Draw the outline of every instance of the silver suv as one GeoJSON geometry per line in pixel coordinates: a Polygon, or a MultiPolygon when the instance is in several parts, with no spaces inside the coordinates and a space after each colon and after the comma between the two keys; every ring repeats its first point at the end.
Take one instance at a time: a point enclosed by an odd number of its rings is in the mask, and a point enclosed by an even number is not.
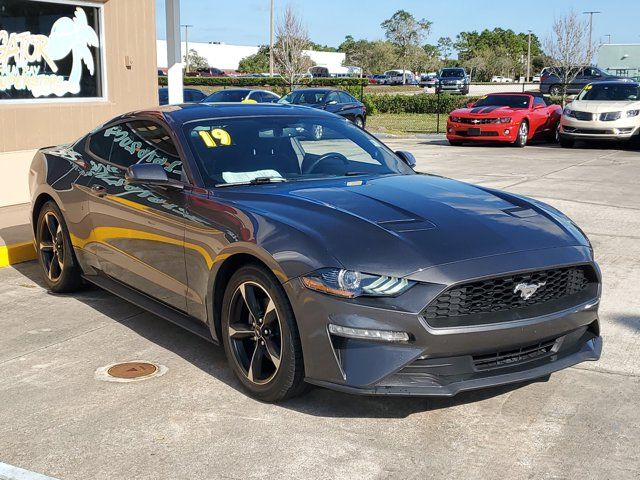
{"type": "Polygon", "coordinates": [[[470,78],[465,69],[461,67],[451,67],[449,68],[444,68],[439,72],[436,87],[436,93],[446,92],[453,93],[458,93],[466,96],[469,92],[470,78]]]}

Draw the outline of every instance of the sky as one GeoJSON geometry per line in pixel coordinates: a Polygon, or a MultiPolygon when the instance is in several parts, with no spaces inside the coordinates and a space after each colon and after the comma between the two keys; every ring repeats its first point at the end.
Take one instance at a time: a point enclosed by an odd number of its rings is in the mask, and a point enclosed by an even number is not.
{"type": "MultiPolygon", "coordinates": [[[[525,32],[530,29],[543,40],[548,37],[554,18],[572,10],[580,13],[591,10],[603,12],[594,16],[594,41],[609,42],[607,34],[611,34],[611,43],[640,43],[640,29],[637,22],[640,17],[640,0],[532,0],[525,2],[517,0],[386,0],[275,0],[276,16],[289,4],[295,7],[309,30],[311,41],[337,47],[347,35],[371,40],[384,38],[380,24],[398,9],[407,10],[418,18],[425,18],[433,22],[433,28],[426,42],[436,44],[439,37],[447,36],[454,38],[461,31],[491,29],[495,27],[510,28],[517,32],[525,32]]],[[[269,0],[181,0],[181,23],[194,25],[189,31],[189,40],[199,42],[217,41],[229,44],[248,45],[269,44],[269,0]]],[[[157,0],[158,38],[166,39],[164,0],[157,0]]]]}

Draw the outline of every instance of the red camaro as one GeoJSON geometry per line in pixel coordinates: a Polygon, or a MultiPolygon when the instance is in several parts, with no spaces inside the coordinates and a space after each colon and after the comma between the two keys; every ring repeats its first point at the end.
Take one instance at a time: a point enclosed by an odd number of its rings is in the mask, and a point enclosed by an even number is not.
{"type": "Polygon", "coordinates": [[[549,141],[555,141],[557,128],[562,114],[562,108],[557,105],[550,105],[541,95],[525,93],[503,93],[486,95],[473,104],[469,104],[467,108],[455,110],[450,114],[447,124],[447,139],[451,145],[461,145],[466,142],[488,141],[507,142],[523,148],[528,141],[537,138],[543,138],[549,141]]]}

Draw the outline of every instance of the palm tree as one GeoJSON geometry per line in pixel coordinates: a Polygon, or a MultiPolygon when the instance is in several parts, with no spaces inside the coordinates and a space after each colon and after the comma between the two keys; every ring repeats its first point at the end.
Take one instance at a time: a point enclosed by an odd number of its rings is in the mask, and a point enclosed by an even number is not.
{"type": "Polygon", "coordinates": [[[73,60],[71,72],[67,81],[61,83],[57,88],[56,95],[61,96],[67,93],[76,94],[80,92],[80,83],[82,76],[82,62],[86,65],[90,75],[94,74],[95,66],[92,52],[89,47],[99,47],[98,35],[88,23],[86,12],[78,6],[75,11],[74,18],[64,17],[56,21],[53,26],[46,49],[47,53],[52,60],[61,60],[71,53],[73,54],[73,60]]]}

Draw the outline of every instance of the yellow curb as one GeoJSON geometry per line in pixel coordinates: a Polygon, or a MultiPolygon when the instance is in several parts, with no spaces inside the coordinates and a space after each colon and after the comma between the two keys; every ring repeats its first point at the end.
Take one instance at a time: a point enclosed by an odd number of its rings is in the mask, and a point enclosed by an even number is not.
{"type": "Polygon", "coordinates": [[[0,246],[0,268],[36,259],[36,253],[33,242],[25,242],[4,246],[0,246]]]}

